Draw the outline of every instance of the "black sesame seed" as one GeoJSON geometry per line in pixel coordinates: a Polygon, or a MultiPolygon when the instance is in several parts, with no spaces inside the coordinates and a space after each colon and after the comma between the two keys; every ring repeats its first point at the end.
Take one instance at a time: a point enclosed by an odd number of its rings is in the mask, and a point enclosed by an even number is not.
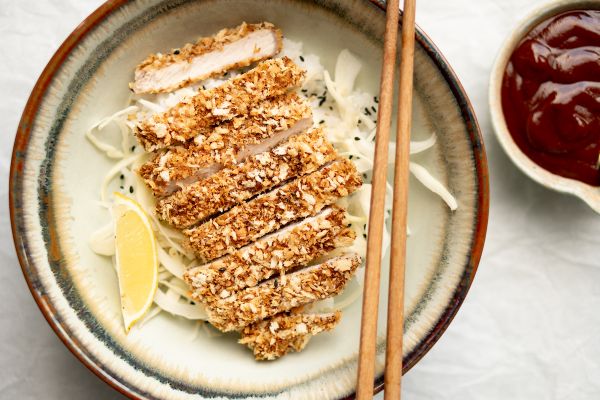
{"type": "Polygon", "coordinates": [[[303,56],[299,56],[300,59],[303,63],[305,60],[303,56]]]}
{"type": "Polygon", "coordinates": [[[379,102],[379,100],[377,96],[374,96],[373,101],[374,99],[374,102],[378,104],[379,102]]]}
{"type": "Polygon", "coordinates": [[[122,173],[120,176],[121,181],[122,180],[124,179],[124,175],[122,173]]]}
{"type": "Polygon", "coordinates": [[[372,115],[368,108],[365,107],[364,110],[365,115],[372,115]]]}
{"type": "Polygon", "coordinates": [[[324,98],[321,98],[319,102],[319,106],[322,106],[326,100],[326,97],[322,97],[324,98]]]}
{"type": "Polygon", "coordinates": [[[363,225],[363,230],[366,230],[366,224],[363,225]]]}
{"type": "Polygon", "coordinates": [[[221,267],[220,269],[219,267],[219,272],[221,272],[221,273],[225,272],[226,268],[225,267],[221,267]]]}
{"type": "Polygon", "coordinates": [[[328,109],[333,110],[333,107],[331,106],[328,107],[330,108],[328,109]]]}
{"type": "Polygon", "coordinates": [[[122,191],[124,188],[124,186],[121,185],[120,188],[122,191]]]}
{"type": "Polygon", "coordinates": [[[191,305],[195,305],[197,304],[193,301],[191,301],[190,303],[191,305]]]}
{"type": "Polygon", "coordinates": [[[274,288],[278,288],[279,285],[277,277],[275,280],[274,278],[274,288]]]}
{"type": "Polygon", "coordinates": [[[312,97],[316,97],[317,95],[317,93],[314,93],[314,92],[309,95],[312,97]]]}
{"type": "Polygon", "coordinates": [[[303,93],[307,93],[309,91],[307,89],[303,89],[301,90],[303,93]]]}
{"type": "Polygon", "coordinates": [[[323,120],[319,121],[319,124],[324,124],[325,122],[326,121],[323,120]]]}
{"type": "Polygon", "coordinates": [[[134,192],[134,189],[131,185],[129,188],[129,192],[132,193],[134,192]]]}
{"type": "Polygon", "coordinates": [[[358,137],[354,137],[355,142],[356,141],[359,141],[361,139],[358,137]]]}
{"type": "Polygon", "coordinates": [[[179,49],[175,49],[173,53],[176,55],[180,54],[180,50],[179,49]]]}
{"type": "Polygon", "coordinates": [[[365,234],[363,234],[363,237],[366,238],[368,236],[365,234]]]}
{"type": "Polygon", "coordinates": [[[204,84],[202,87],[203,90],[206,90],[206,88],[204,84]]]}
{"type": "Polygon", "coordinates": [[[367,174],[365,173],[361,174],[364,176],[362,177],[366,179],[367,178],[367,174]]]}
{"type": "Polygon", "coordinates": [[[361,158],[358,156],[355,158],[358,160],[361,158]]]}
{"type": "Polygon", "coordinates": [[[131,152],[133,152],[135,150],[136,146],[135,145],[131,147],[131,152]]]}
{"type": "Polygon", "coordinates": [[[353,155],[350,155],[349,158],[351,161],[353,159],[353,155]]]}
{"type": "Polygon", "coordinates": [[[222,75],[225,77],[227,77],[229,73],[227,72],[226,72],[222,75]]]}
{"type": "Polygon", "coordinates": [[[377,113],[377,111],[375,107],[373,105],[371,108],[374,113],[377,113]]]}

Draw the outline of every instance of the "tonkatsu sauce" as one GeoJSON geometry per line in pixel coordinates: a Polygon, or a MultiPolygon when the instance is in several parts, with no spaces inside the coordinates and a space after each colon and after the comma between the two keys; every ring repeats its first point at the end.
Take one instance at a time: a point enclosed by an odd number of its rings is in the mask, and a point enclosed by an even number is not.
{"type": "Polygon", "coordinates": [[[519,148],[533,161],[550,172],[595,186],[600,186],[599,158],[600,154],[600,10],[577,10],[563,13],[548,19],[535,27],[520,41],[507,64],[502,85],[502,107],[509,131],[519,148]]]}

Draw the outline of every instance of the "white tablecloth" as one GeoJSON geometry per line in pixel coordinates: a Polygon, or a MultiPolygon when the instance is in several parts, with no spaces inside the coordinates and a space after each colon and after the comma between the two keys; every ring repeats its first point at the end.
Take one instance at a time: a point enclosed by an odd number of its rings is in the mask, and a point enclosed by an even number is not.
{"type": "MultiPolygon", "coordinates": [[[[488,153],[491,179],[491,211],[485,251],[473,286],[461,310],[441,340],[404,379],[405,398],[413,400],[440,399],[476,400],[600,399],[600,218],[577,199],[546,190],[528,179],[515,168],[500,148],[492,133],[487,108],[487,90],[489,71],[500,44],[516,21],[541,0],[421,0],[417,10],[417,22],[433,39],[458,74],[474,105],[482,128],[488,153]]],[[[100,0],[0,0],[0,117],[3,133],[0,138],[0,256],[2,261],[0,303],[0,399],[38,399],[123,398],[92,374],[72,356],[50,329],[30,296],[16,259],[9,226],[7,189],[12,143],[20,115],[36,79],[55,50],[76,25],[100,4],[100,0]]]]}

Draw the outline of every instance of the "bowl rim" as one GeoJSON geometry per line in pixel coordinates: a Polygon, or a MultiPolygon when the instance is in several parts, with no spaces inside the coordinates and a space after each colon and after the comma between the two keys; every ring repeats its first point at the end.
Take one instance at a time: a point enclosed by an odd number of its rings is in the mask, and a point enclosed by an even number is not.
{"type": "MultiPolygon", "coordinates": [[[[39,107],[49,86],[63,63],[80,41],[103,20],[131,0],[107,0],[80,23],[69,35],[55,52],[41,73],[32,90],[24,109],[17,129],[12,152],[9,176],[9,208],[13,240],[21,269],[29,289],[42,314],[57,336],[75,357],[92,372],[110,386],[122,394],[132,399],[146,399],[124,384],[86,354],[85,346],[70,335],[63,325],[50,300],[38,287],[35,277],[36,264],[28,255],[26,239],[17,222],[23,218],[17,187],[24,177],[25,154],[30,140],[32,127],[39,107]]],[[[460,281],[453,295],[437,323],[429,333],[413,351],[404,357],[403,374],[411,369],[433,346],[447,329],[464,300],[475,276],[483,250],[487,229],[489,210],[489,180],[486,154],[480,128],[473,108],[461,83],[443,55],[418,25],[416,29],[417,40],[440,71],[457,102],[468,133],[473,153],[477,183],[476,216],[471,247],[460,281]]],[[[363,0],[385,12],[386,6],[385,0],[363,0]]],[[[383,390],[384,381],[383,375],[375,381],[374,394],[383,390]]],[[[356,397],[354,393],[345,398],[350,399],[356,397]]],[[[400,10],[400,25],[403,11],[400,10]]]]}
{"type": "Polygon", "coordinates": [[[531,10],[515,24],[509,34],[503,42],[494,62],[490,75],[488,95],[489,110],[494,133],[505,152],[516,166],[530,178],[543,186],[556,191],[573,195],[580,198],[596,212],[600,214],[600,188],[552,173],[535,163],[518,147],[509,131],[505,120],[501,102],[501,89],[505,68],[516,46],[523,37],[539,23],[557,14],[571,10],[590,8],[600,9],[600,0],[551,0],[531,10]]]}

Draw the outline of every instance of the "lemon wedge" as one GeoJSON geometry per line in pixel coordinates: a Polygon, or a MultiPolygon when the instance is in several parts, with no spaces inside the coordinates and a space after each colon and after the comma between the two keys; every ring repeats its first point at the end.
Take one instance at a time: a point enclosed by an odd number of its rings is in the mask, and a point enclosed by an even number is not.
{"type": "Polygon", "coordinates": [[[126,332],[146,313],[152,304],[158,282],[158,262],[156,240],[148,217],[139,204],[133,200],[116,192],[113,210],[115,224],[116,262],[121,302],[122,313],[126,332]]]}

